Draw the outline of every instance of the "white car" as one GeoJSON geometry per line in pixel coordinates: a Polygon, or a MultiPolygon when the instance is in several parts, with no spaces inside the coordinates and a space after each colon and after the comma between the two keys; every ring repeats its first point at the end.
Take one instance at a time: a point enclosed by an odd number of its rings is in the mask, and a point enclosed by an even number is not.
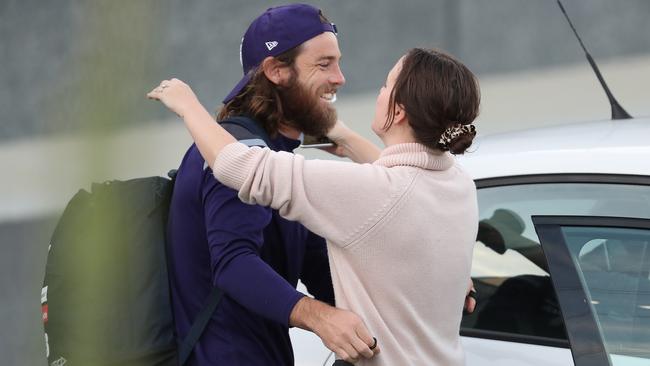
{"type": "MultiPolygon", "coordinates": [[[[468,366],[592,366],[605,365],[650,366],[650,117],[573,124],[487,136],[476,140],[470,152],[458,158],[477,184],[480,222],[471,275],[478,291],[478,306],[473,314],[464,316],[461,326],[461,334],[468,366]]],[[[294,345],[298,358],[308,352],[313,360],[309,365],[332,364],[331,360],[322,364],[328,354],[316,337],[294,332],[294,345]]]]}
{"type": "Polygon", "coordinates": [[[477,186],[480,215],[479,233],[474,255],[472,274],[478,293],[478,307],[474,313],[463,318],[461,332],[468,365],[577,365],[650,365],[650,117],[583,123],[489,136],[475,141],[474,151],[458,159],[474,178],[477,186]]]}

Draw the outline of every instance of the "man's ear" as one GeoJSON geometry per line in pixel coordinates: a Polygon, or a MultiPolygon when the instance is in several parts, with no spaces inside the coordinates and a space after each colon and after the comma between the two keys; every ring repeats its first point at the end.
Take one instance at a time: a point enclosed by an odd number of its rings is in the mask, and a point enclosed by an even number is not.
{"type": "Polygon", "coordinates": [[[290,76],[290,71],[288,66],[284,62],[280,61],[273,57],[269,56],[264,59],[261,65],[266,78],[272,82],[277,85],[284,85],[288,80],[290,76]]]}

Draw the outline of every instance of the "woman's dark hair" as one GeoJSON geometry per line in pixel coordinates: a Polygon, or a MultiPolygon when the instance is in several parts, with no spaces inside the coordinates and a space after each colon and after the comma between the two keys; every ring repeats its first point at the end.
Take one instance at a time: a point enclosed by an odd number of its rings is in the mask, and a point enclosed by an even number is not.
{"type": "Polygon", "coordinates": [[[397,78],[393,89],[390,94],[388,116],[384,129],[390,128],[395,118],[395,106],[399,105],[404,109],[416,140],[430,148],[448,150],[454,154],[462,154],[468,149],[477,133],[472,129],[466,129],[443,145],[439,143],[442,135],[448,128],[459,125],[470,125],[478,115],[480,102],[480,90],[478,81],[474,74],[463,64],[450,55],[439,50],[414,48],[405,55],[402,62],[402,68],[397,78]]]}

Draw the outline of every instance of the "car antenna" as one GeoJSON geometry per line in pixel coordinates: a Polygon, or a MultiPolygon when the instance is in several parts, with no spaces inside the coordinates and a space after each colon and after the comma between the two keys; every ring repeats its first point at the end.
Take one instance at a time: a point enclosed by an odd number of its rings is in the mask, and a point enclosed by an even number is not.
{"type": "Polygon", "coordinates": [[[634,118],[627,113],[617,101],[611,92],[594,60],[586,48],[576,30],[560,0],[556,0],[579,42],[586,55],[588,61],[595,73],[609,100],[611,107],[613,120],[634,118]]]}

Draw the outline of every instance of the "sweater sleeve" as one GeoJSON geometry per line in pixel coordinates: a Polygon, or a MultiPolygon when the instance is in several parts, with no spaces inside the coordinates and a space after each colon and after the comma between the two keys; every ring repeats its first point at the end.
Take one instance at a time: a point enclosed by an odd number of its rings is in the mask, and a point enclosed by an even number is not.
{"type": "Polygon", "coordinates": [[[215,161],[214,168],[215,177],[224,184],[239,191],[239,198],[246,203],[269,206],[277,210],[283,217],[300,222],[310,230],[337,245],[345,247],[353,243],[379,222],[403,193],[408,183],[404,176],[391,176],[386,168],[369,164],[360,164],[347,162],[323,160],[306,160],[301,155],[284,152],[277,152],[256,147],[251,148],[239,143],[234,143],[225,147],[215,161]]]}

